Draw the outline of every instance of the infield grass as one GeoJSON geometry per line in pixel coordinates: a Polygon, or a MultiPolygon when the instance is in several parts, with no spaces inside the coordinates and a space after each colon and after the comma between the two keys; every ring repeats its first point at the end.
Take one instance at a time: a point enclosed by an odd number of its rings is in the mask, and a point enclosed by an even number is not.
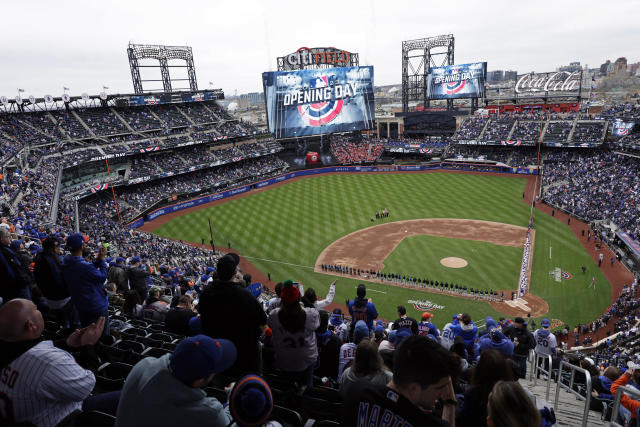
{"type": "MultiPolygon", "coordinates": [[[[208,219],[213,223],[215,244],[225,246],[229,242],[265,274],[269,272],[275,282],[291,277],[314,289],[320,297],[334,277],[313,272],[313,266],[318,256],[330,243],[351,232],[384,222],[425,218],[460,218],[484,220],[528,226],[529,208],[521,199],[527,180],[506,175],[502,177],[482,175],[439,173],[405,173],[401,174],[351,174],[319,176],[296,181],[175,218],[153,231],[160,235],[199,243],[202,238],[209,240],[208,219]],[[388,219],[370,222],[379,208],[387,208],[391,214],[388,219]]],[[[545,317],[559,319],[571,325],[594,320],[610,303],[610,286],[568,227],[548,215],[534,211],[536,234],[531,290],[549,303],[550,311],[545,317]],[[587,266],[588,274],[595,275],[598,285],[595,291],[587,289],[580,271],[582,264],[587,266]],[[573,279],[558,282],[548,273],[558,267],[573,274],[573,279]],[[549,246],[553,256],[549,260],[549,246]]],[[[427,299],[445,308],[434,311],[436,325],[443,326],[453,313],[468,312],[476,319],[487,315],[500,316],[487,303],[438,294],[371,283],[368,288],[381,316],[392,320],[396,318],[396,306],[403,303],[411,315],[419,317],[419,313],[406,301],[427,299]]],[[[514,249],[514,253],[483,261],[492,264],[483,270],[482,283],[503,283],[518,277],[522,250],[514,249]]],[[[335,301],[341,303],[354,297],[358,280],[339,278],[335,301]]],[[[419,271],[422,260],[408,251],[403,266],[410,273],[419,271]]],[[[452,271],[449,281],[470,283],[477,281],[478,272],[470,270],[464,276],[452,271]]],[[[517,282],[506,287],[516,289],[517,282]]]]}

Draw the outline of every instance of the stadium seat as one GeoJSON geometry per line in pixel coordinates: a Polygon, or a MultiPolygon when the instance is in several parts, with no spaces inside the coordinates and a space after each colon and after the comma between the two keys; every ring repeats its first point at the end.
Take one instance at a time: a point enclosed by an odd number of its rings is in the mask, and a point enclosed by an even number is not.
{"type": "Polygon", "coordinates": [[[162,348],[169,349],[167,350],[174,351],[177,346],[178,343],[175,342],[167,343],[166,342],[162,344],[162,348]]]}
{"type": "Polygon", "coordinates": [[[316,421],[313,425],[313,427],[339,427],[340,425],[340,423],[335,421],[327,420],[322,420],[320,421],[316,421]]]}
{"type": "Polygon", "coordinates": [[[129,320],[128,323],[136,327],[143,328],[147,328],[149,325],[149,323],[143,320],[137,319],[131,319],[133,320],[129,320]]]}
{"type": "Polygon", "coordinates": [[[276,421],[280,423],[285,427],[291,426],[292,427],[303,427],[303,421],[301,415],[297,412],[291,409],[286,408],[278,405],[274,405],[273,408],[270,419],[276,421]]]}
{"type": "Polygon", "coordinates": [[[337,403],[305,395],[302,395],[302,412],[305,416],[307,418],[318,420],[325,420],[340,421],[342,413],[342,403],[337,403]]]}
{"type": "Polygon", "coordinates": [[[154,347],[159,348],[163,346],[164,341],[147,337],[142,338],[138,339],[135,341],[143,343],[146,347],[154,347]]]}
{"type": "Polygon", "coordinates": [[[114,362],[112,363],[106,363],[99,367],[97,373],[98,374],[110,379],[125,379],[133,367],[132,365],[126,363],[118,362],[114,362]]]}
{"type": "Polygon", "coordinates": [[[87,412],[82,412],[75,417],[75,427],[111,427],[115,426],[116,419],[114,416],[98,411],[89,411],[87,412]]]}
{"type": "Polygon", "coordinates": [[[148,339],[149,338],[156,340],[159,340],[165,342],[171,342],[175,339],[172,336],[164,333],[152,333],[148,335],[148,339]]]}
{"type": "Polygon", "coordinates": [[[322,399],[330,402],[339,403],[343,403],[343,398],[339,391],[339,390],[331,388],[320,386],[315,386],[305,391],[305,395],[322,399]]]}
{"type": "Polygon", "coordinates": [[[207,395],[207,396],[216,398],[220,403],[225,404],[227,401],[227,392],[223,389],[222,389],[215,387],[205,387],[204,390],[207,395]]]}
{"type": "Polygon", "coordinates": [[[117,348],[127,350],[131,350],[138,353],[142,353],[145,349],[145,345],[141,343],[135,341],[127,340],[122,340],[118,342],[117,341],[116,346],[117,348]]]}
{"type": "Polygon", "coordinates": [[[142,356],[149,357],[153,357],[157,358],[169,353],[171,353],[171,351],[167,349],[154,347],[148,347],[142,352],[142,356]]]}

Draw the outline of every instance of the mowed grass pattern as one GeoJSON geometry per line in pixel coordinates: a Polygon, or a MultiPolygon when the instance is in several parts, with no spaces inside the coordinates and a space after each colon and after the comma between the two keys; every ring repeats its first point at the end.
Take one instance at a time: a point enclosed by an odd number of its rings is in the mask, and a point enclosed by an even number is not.
{"type": "Polygon", "coordinates": [[[456,239],[431,236],[411,236],[403,240],[385,260],[383,272],[406,274],[414,277],[464,286],[468,288],[487,290],[495,290],[514,289],[519,279],[519,270],[522,259],[522,248],[507,246],[501,246],[486,242],[472,240],[456,239]],[[447,257],[458,257],[466,260],[468,265],[462,268],[450,268],[441,264],[440,260],[447,257]]]}
{"type": "MultiPolygon", "coordinates": [[[[209,240],[209,218],[213,224],[215,245],[227,246],[228,241],[264,273],[270,272],[274,281],[292,278],[314,288],[321,296],[334,277],[313,272],[312,267],[322,250],[334,241],[348,233],[383,222],[424,218],[463,218],[493,221],[528,226],[529,208],[521,199],[527,181],[506,175],[502,177],[478,175],[439,173],[406,173],[402,174],[352,174],[319,176],[296,181],[175,218],[153,231],[160,235],[199,243],[202,239],[209,240]],[[391,218],[370,222],[378,208],[389,208],[391,218]]],[[[604,277],[595,272],[600,287],[594,292],[583,294],[584,289],[574,280],[556,284],[549,275],[549,268],[557,262],[565,269],[584,263],[591,269],[593,263],[567,226],[542,213],[535,213],[537,236],[534,264],[532,291],[550,302],[550,316],[571,324],[592,320],[607,307],[609,296],[604,277]],[[559,256],[550,263],[544,261],[550,244],[559,256]]],[[[443,326],[453,313],[468,311],[475,317],[498,314],[485,303],[442,295],[371,284],[371,294],[382,317],[392,319],[396,317],[395,307],[412,299],[428,299],[446,308],[436,311],[436,324],[443,326]]],[[[340,279],[335,301],[342,303],[348,298],[353,298],[358,281],[346,278],[340,279]]],[[[497,260],[497,267],[487,281],[498,282],[501,269],[512,269],[497,260]]],[[[415,317],[421,314],[408,306],[415,317]]]]}

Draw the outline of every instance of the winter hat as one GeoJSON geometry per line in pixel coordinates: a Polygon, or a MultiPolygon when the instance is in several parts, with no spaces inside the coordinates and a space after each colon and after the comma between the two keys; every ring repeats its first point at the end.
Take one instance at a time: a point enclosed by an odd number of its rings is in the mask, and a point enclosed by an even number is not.
{"type": "Polygon", "coordinates": [[[298,302],[300,297],[300,293],[297,287],[293,286],[293,282],[290,280],[285,280],[283,283],[283,287],[281,291],[281,300],[283,304],[288,305],[298,302]]]}
{"type": "Polygon", "coordinates": [[[273,397],[269,386],[265,380],[256,375],[247,375],[239,380],[231,391],[229,398],[229,409],[232,416],[236,423],[242,427],[262,426],[270,417],[273,407],[273,397]]]}

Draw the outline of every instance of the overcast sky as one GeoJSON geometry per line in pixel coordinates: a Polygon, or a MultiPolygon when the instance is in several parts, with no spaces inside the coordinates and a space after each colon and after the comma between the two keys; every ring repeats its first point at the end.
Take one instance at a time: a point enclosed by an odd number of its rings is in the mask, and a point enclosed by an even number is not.
{"type": "Polygon", "coordinates": [[[582,1],[511,0],[499,1],[368,0],[282,1],[234,0],[230,1],[158,0],[99,1],[1,0],[2,36],[0,40],[0,95],[15,97],[18,88],[26,89],[23,96],[61,95],[63,86],[69,87],[72,95],[99,93],[105,84],[111,93],[133,93],[126,49],[128,42],[192,46],[199,88],[207,88],[210,81],[228,95],[261,90],[261,72],[276,69],[276,59],[301,47],[331,46],[360,53],[360,65],[374,65],[376,85],[401,83],[401,41],[451,33],[455,35],[455,58],[457,63],[488,61],[488,69],[512,69],[522,72],[551,70],[575,60],[592,67],[624,55],[631,62],[640,61],[640,12],[638,0],[582,1]]]}

